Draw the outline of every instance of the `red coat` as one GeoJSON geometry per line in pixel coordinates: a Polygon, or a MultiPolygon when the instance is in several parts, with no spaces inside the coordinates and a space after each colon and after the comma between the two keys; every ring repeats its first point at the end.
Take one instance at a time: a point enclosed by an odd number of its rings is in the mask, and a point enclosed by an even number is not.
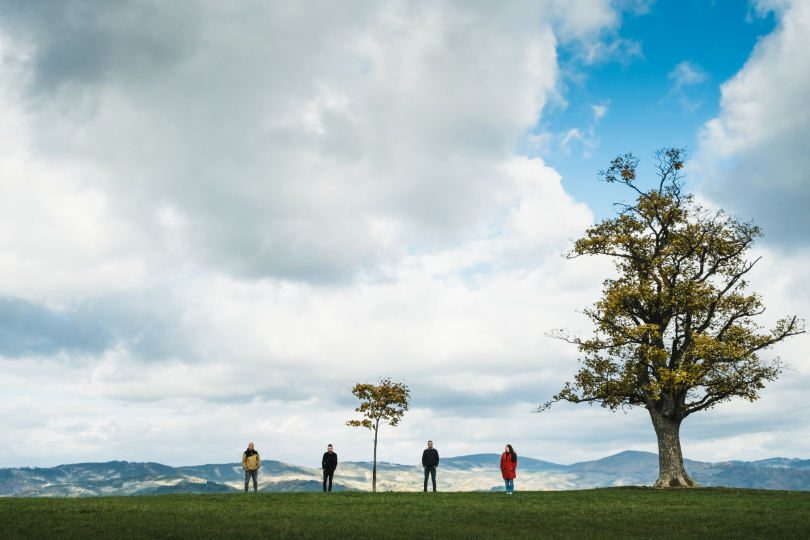
{"type": "Polygon", "coordinates": [[[503,479],[515,479],[516,475],[515,471],[517,464],[517,459],[513,463],[511,454],[507,459],[507,453],[503,452],[501,459],[500,466],[502,473],[503,479]]]}

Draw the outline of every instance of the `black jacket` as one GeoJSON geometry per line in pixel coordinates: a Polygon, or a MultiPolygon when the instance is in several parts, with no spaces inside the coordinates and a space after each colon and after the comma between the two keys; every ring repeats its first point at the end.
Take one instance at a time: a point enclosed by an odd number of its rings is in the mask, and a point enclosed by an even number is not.
{"type": "Polygon", "coordinates": [[[438,451],[434,448],[429,448],[424,450],[422,458],[422,462],[423,466],[428,467],[435,467],[439,465],[439,456],[438,451]]]}
{"type": "Polygon", "coordinates": [[[322,463],[322,468],[325,470],[335,470],[338,464],[338,459],[337,454],[333,452],[330,454],[329,452],[325,452],[323,456],[322,463]]]}

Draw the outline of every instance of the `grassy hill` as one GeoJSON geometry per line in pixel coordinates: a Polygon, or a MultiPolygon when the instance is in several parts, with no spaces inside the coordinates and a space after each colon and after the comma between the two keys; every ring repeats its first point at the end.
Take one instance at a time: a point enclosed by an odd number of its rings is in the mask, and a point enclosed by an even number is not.
{"type": "Polygon", "coordinates": [[[711,538],[734,539],[805,539],[810,529],[810,493],[713,488],[698,490],[656,490],[649,488],[612,488],[561,492],[517,492],[509,497],[503,493],[274,493],[205,495],[178,495],[60,499],[46,498],[0,498],[0,538],[7,540],[38,538],[82,539],[119,539],[311,538],[320,540],[364,538],[419,539],[513,539],[560,538],[564,539],[711,538]]]}
{"type": "MultiPolygon", "coordinates": [[[[0,469],[0,496],[74,497],[174,493],[224,493],[243,490],[244,474],[239,463],[175,467],[154,463],[135,463],[115,461],[106,463],[83,463],[43,469],[0,469]]],[[[518,464],[516,490],[566,490],[653,484],[658,477],[658,458],[654,453],[627,451],[598,460],[567,465],[561,465],[522,456],[518,464]]],[[[810,490],[810,460],[774,458],[756,462],[736,462],[708,463],[686,460],[687,470],[700,485],[783,490],[810,490]]],[[[489,491],[503,489],[498,454],[479,454],[441,459],[437,477],[439,491],[489,491]]],[[[259,476],[260,490],[277,492],[320,490],[322,475],[320,470],[264,459],[259,476]]],[[[423,467],[380,462],[378,466],[378,486],[381,491],[422,491],[423,467]]],[[[368,462],[342,462],[336,472],[334,490],[370,490],[372,464],[368,462]]]]}

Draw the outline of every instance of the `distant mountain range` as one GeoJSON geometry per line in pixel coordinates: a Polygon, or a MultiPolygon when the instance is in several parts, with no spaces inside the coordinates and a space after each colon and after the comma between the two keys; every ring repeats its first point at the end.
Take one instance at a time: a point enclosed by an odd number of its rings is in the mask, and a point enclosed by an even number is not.
{"type": "MultiPolygon", "coordinates": [[[[68,497],[181,493],[226,493],[243,491],[244,474],[239,463],[176,467],[153,463],[137,463],[115,461],[106,463],[81,463],[48,468],[0,468],[0,496],[68,497]]],[[[600,460],[563,465],[520,456],[515,490],[563,490],[632,485],[652,485],[658,477],[658,456],[648,452],[626,451],[600,460]]],[[[810,460],[774,458],[755,462],[736,461],[712,463],[685,460],[687,471],[700,485],[783,490],[810,490],[810,460]]],[[[503,489],[498,454],[479,454],[442,459],[437,474],[438,489],[442,491],[495,491],[503,489]]],[[[322,474],[319,470],[263,459],[259,477],[259,491],[288,492],[321,490],[322,474]]],[[[423,467],[378,462],[378,490],[414,491],[423,489],[423,467]]],[[[371,462],[342,462],[336,472],[334,490],[371,490],[371,462]]]]}

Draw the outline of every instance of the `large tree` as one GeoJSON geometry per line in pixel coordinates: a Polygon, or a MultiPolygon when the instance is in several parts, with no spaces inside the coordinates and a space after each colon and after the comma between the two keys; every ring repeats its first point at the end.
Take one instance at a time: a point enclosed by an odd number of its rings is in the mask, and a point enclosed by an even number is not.
{"type": "Polygon", "coordinates": [[[746,292],[745,277],[758,261],[745,258],[756,238],[762,236],[759,227],[719,211],[713,212],[700,207],[683,189],[681,172],[685,158],[684,150],[672,148],[656,152],[658,177],[653,188],[643,192],[636,180],[637,159],[631,153],[617,158],[600,175],[606,182],[623,184],[636,192],[634,204],[618,204],[618,216],[591,227],[565,256],[569,259],[588,255],[605,255],[614,259],[618,277],[604,281],[603,298],[583,313],[596,325],[591,339],[570,336],[566,330],[554,330],[553,336],[576,344],[583,356],[574,384],[568,383],[552,400],[536,410],[540,412],[558,401],[598,403],[612,410],[625,407],[645,407],[649,413],[658,439],[660,471],[655,487],[686,487],[697,486],[684,469],[679,432],[682,421],[690,415],[738,397],[754,402],[765,382],[775,380],[784,366],[778,358],[768,360],[760,357],[761,352],[788,337],[804,332],[804,322],[793,316],[782,319],[767,333],[752,320],[765,311],[758,294],[746,292]]]}
{"type": "Polygon", "coordinates": [[[409,390],[404,384],[392,381],[389,377],[380,380],[378,385],[358,383],[351,392],[363,403],[355,411],[363,413],[365,419],[348,421],[347,425],[354,427],[365,427],[374,433],[373,469],[372,474],[372,490],[376,493],[376,460],[379,428],[381,422],[387,423],[391,426],[396,426],[408,409],[409,395],[409,390]]]}

